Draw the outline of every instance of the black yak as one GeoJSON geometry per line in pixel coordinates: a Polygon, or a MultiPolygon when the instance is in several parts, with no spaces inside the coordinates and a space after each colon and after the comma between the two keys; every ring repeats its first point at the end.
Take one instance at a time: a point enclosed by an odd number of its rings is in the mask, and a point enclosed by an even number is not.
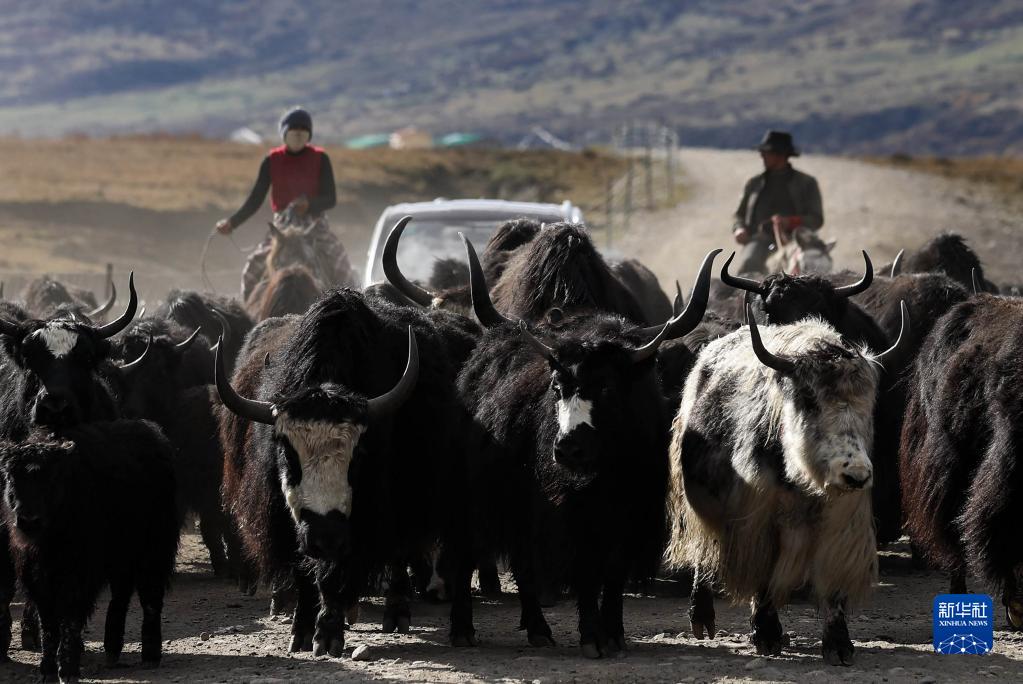
{"type": "MultiPolygon", "coordinates": [[[[467,240],[474,312],[487,329],[459,375],[459,392],[475,426],[466,462],[477,546],[509,557],[518,588],[522,612],[520,626],[533,646],[552,645],[552,634],[540,608],[539,589],[553,580],[564,580],[577,591],[580,642],[584,656],[604,656],[625,648],[622,593],[629,576],[644,580],[656,571],[665,537],[664,512],[668,410],[657,381],[654,358],[664,339],[683,335],[695,327],[703,313],[714,252],[706,258],[688,309],[656,330],[639,327],[612,313],[585,313],[565,318],[557,328],[538,327],[535,334],[498,312],[489,296],[482,268],[467,240]]],[[[456,581],[462,596],[468,591],[468,575],[462,571],[456,581]]]]}
{"type": "Polygon", "coordinates": [[[136,591],[143,611],[141,653],[143,665],[156,666],[161,659],[163,599],[174,568],[179,533],[169,444],[155,425],[142,420],[88,423],[64,431],[59,438],[34,434],[21,444],[4,443],[0,448],[0,471],[4,485],[3,510],[20,579],[30,601],[36,606],[42,627],[42,657],[40,671],[44,679],[58,674],[61,681],[78,681],[82,646],[82,631],[93,612],[101,590],[108,585],[111,593],[104,633],[104,647],[108,667],[117,663],[123,647],[125,619],[131,598],[136,591]]]}
{"type": "MultiPolygon", "coordinates": [[[[293,330],[278,348],[254,344],[249,357],[240,361],[234,384],[251,392],[248,399],[230,385],[218,360],[217,385],[224,407],[219,413],[225,454],[224,502],[236,520],[246,550],[265,579],[294,582],[298,595],[290,649],[339,656],[344,646],[343,611],[356,603],[374,577],[390,572],[384,619],[385,630],[407,630],[410,620],[406,566],[410,559],[425,556],[439,540],[452,549],[459,547],[450,526],[466,524],[465,516],[451,513],[460,500],[458,452],[449,446],[458,423],[454,387],[456,368],[449,349],[459,346],[463,331],[417,309],[401,307],[348,290],[330,291],[301,318],[285,318],[262,339],[289,327],[293,330]]],[[[452,634],[457,644],[474,642],[473,634],[452,634]]],[[[456,595],[453,610],[469,601],[456,595]]]]}
{"type": "Polygon", "coordinates": [[[1018,299],[981,294],[957,305],[938,321],[917,357],[909,390],[909,402],[903,427],[900,460],[903,498],[909,534],[928,560],[951,575],[951,593],[967,593],[966,572],[975,573],[992,592],[1000,592],[1011,628],[1023,629],[1023,587],[1019,573],[1023,560],[1023,542],[1017,504],[1023,493],[1023,468],[1019,455],[1023,446],[1019,428],[1023,423],[1023,346],[1019,333],[1023,318],[1023,303],[1018,299]]]}

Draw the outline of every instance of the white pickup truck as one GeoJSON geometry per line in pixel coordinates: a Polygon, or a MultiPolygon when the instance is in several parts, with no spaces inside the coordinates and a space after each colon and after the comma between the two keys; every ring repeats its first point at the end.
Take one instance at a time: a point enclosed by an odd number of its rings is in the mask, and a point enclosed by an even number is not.
{"type": "Polygon", "coordinates": [[[549,223],[564,221],[582,223],[582,212],[570,202],[555,204],[482,199],[463,199],[457,200],[437,199],[431,202],[404,203],[387,207],[376,224],[368,253],[363,286],[368,286],[384,280],[381,257],[388,232],[402,216],[413,216],[412,220],[402,235],[397,257],[404,274],[411,280],[426,281],[429,277],[435,261],[446,258],[464,259],[464,248],[458,234],[462,231],[478,249],[483,247],[502,222],[519,218],[527,218],[549,223]]]}

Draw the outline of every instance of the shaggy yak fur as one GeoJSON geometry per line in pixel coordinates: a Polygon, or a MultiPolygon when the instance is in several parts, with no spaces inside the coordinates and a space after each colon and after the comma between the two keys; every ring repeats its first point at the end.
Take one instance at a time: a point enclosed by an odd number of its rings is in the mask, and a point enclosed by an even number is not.
{"type": "MultiPolygon", "coordinates": [[[[256,329],[234,378],[235,389],[261,401],[257,420],[251,421],[224,407],[220,409],[221,436],[225,451],[224,503],[235,518],[247,553],[265,578],[293,582],[299,595],[292,628],[291,649],[339,656],[344,648],[343,611],[354,605],[373,579],[388,570],[390,578],[384,614],[385,630],[407,630],[410,620],[406,566],[411,559],[425,556],[438,542],[457,550],[466,516],[458,512],[463,472],[451,443],[459,422],[454,390],[455,369],[451,349],[472,347],[462,328],[445,324],[451,314],[431,315],[347,290],[329,292],[301,318],[285,318],[268,330],[256,329]],[[388,413],[373,414],[368,397],[380,397],[394,388],[401,391],[404,404],[389,403],[388,413]],[[410,327],[418,350],[418,380],[411,390],[401,369],[414,368],[414,346],[410,348],[410,327]]],[[[242,414],[246,410],[224,380],[220,396],[242,414]]],[[[457,643],[474,643],[473,634],[457,631],[455,619],[451,638],[457,643]]],[[[470,597],[455,595],[452,611],[463,610],[470,597]]]]}
{"type": "Polygon", "coordinates": [[[254,289],[246,303],[246,308],[253,320],[260,321],[290,314],[302,314],[321,296],[321,288],[313,276],[306,267],[299,265],[292,265],[274,272],[270,279],[254,289]]]}
{"type": "Polygon", "coordinates": [[[92,292],[84,289],[66,285],[48,275],[43,275],[29,282],[21,294],[21,299],[25,304],[25,308],[33,317],[44,318],[50,317],[59,310],[75,311],[81,313],[91,312],[98,308],[96,297],[92,292]]]}
{"type": "MultiPolygon", "coordinates": [[[[973,279],[974,273],[981,290],[991,293],[998,293],[998,287],[984,277],[983,268],[977,255],[966,243],[963,237],[954,233],[943,233],[933,238],[918,249],[904,254],[896,273],[938,273],[946,275],[954,280],[971,292],[973,291],[973,279]]],[[[881,268],[884,273],[891,273],[890,265],[881,268]]]]}
{"type": "Polygon", "coordinates": [[[1023,318],[1023,301],[982,294],[954,306],[936,325],[917,357],[902,436],[900,460],[907,526],[914,541],[929,560],[951,575],[951,593],[967,593],[966,572],[975,573],[992,592],[1000,592],[1010,625],[1017,630],[1023,627],[1023,527],[1019,522],[1018,503],[1023,493],[1023,434],[1023,344],[1019,333],[1023,318]]]}
{"type": "MultiPolygon", "coordinates": [[[[577,591],[580,641],[584,655],[596,658],[625,648],[622,594],[628,578],[645,579],[655,574],[665,535],[663,499],[666,487],[667,407],[656,377],[655,353],[667,334],[681,336],[694,329],[705,308],[714,251],[704,261],[698,281],[701,294],[693,297],[689,308],[655,334],[610,313],[581,313],[561,320],[557,326],[538,328],[544,343],[495,309],[474,251],[467,242],[474,312],[487,329],[458,376],[459,394],[471,418],[466,457],[476,550],[508,556],[519,591],[522,627],[532,645],[553,645],[552,634],[540,608],[539,588],[565,582],[577,591]]],[[[467,593],[472,566],[456,574],[456,596],[467,593]]]]}
{"type": "Polygon", "coordinates": [[[158,665],[161,655],[161,618],[164,596],[172,574],[178,545],[179,526],[175,509],[174,476],[170,461],[170,447],[156,426],[143,420],[87,424],[65,431],[60,438],[35,434],[23,443],[0,446],[0,470],[4,484],[4,513],[20,579],[28,597],[37,608],[43,631],[40,672],[44,678],[59,675],[61,681],[78,681],[83,630],[105,585],[112,591],[103,634],[107,665],[116,665],[123,647],[125,619],[132,594],[137,591],[143,614],[141,644],[142,663],[158,665]]]}
{"type": "Polygon", "coordinates": [[[762,328],[763,346],[789,366],[777,370],[764,364],[752,343],[748,327],[711,342],[703,349],[687,381],[681,407],[671,430],[669,507],[671,538],[666,557],[670,568],[693,568],[694,582],[691,613],[693,633],[702,638],[705,627],[714,636],[713,581],[719,581],[732,600],[752,600],[751,638],[759,654],[778,654],[782,645],[782,631],[777,611],[793,591],[809,582],[826,616],[822,649],[827,662],[849,664],[854,652],[844,617],[868,596],[877,577],[877,559],[870,501],[872,416],[879,370],[868,350],[852,346],[827,323],[809,318],[796,324],[762,328]]]}
{"type": "MultiPolygon", "coordinates": [[[[851,290],[843,290],[828,278],[816,275],[792,276],[781,274],[770,275],[755,285],[758,291],[751,301],[757,319],[775,325],[787,325],[809,318],[818,318],[832,325],[846,341],[858,347],[865,346],[876,353],[884,351],[897,340],[899,327],[895,327],[895,337],[890,337],[853,298],[868,291],[874,280],[872,265],[865,254],[865,270],[851,290]]],[[[874,442],[871,451],[873,462],[873,508],[879,543],[885,544],[897,540],[902,534],[902,518],[898,473],[898,445],[906,399],[898,384],[910,364],[912,355],[908,336],[901,347],[907,353],[890,357],[881,376],[875,408],[874,442]]],[[[901,313],[900,304],[897,300],[892,303],[901,313]]],[[[839,275],[840,282],[849,276],[839,275]]]]}
{"type": "Polygon", "coordinates": [[[145,418],[153,421],[161,427],[173,447],[173,463],[177,484],[179,518],[183,521],[189,511],[197,516],[203,541],[209,551],[212,568],[216,577],[238,573],[237,541],[221,505],[220,490],[223,471],[223,458],[214,415],[215,393],[204,377],[195,379],[197,372],[210,377],[213,362],[212,353],[197,339],[197,334],[188,335],[177,325],[165,320],[146,319],[137,323],[118,339],[121,357],[129,363],[120,369],[118,389],[122,415],[127,418],[145,418]]]}
{"type": "MultiPolygon", "coordinates": [[[[212,347],[222,334],[224,339],[221,348],[228,371],[232,373],[238,355],[247,335],[254,325],[253,321],[248,315],[241,304],[235,299],[211,294],[202,294],[192,291],[171,290],[165,301],[154,314],[154,318],[165,318],[173,321],[189,332],[199,328],[201,337],[205,340],[207,348],[212,347]]],[[[210,377],[207,382],[213,381],[208,372],[205,377],[210,377]]]]}
{"type": "Polygon", "coordinates": [[[656,276],[651,270],[635,259],[627,259],[612,263],[610,267],[612,272],[615,276],[636,299],[642,311],[643,319],[651,325],[668,320],[673,314],[671,302],[665,294],[656,276]]]}

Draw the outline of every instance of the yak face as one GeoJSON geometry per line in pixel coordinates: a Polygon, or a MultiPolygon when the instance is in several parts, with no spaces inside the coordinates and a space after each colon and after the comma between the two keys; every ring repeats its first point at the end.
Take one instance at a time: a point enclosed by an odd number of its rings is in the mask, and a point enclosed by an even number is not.
{"type": "Polygon", "coordinates": [[[812,316],[832,321],[841,319],[848,304],[845,298],[835,294],[833,284],[815,275],[793,276],[775,274],[767,277],[763,282],[765,293],[761,298],[763,310],[766,315],[767,322],[773,325],[787,325],[812,316]]]}
{"type": "Polygon", "coordinates": [[[22,536],[28,538],[38,537],[48,529],[52,511],[59,508],[63,499],[62,484],[68,480],[57,471],[71,464],[69,459],[76,458],[73,442],[45,440],[41,442],[33,441],[16,445],[11,444],[0,447],[0,472],[3,478],[4,501],[10,525],[22,536]]]}
{"type": "Polygon", "coordinates": [[[592,344],[561,344],[552,358],[547,359],[551,369],[550,393],[553,399],[557,423],[552,455],[555,463],[578,475],[595,476],[599,469],[603,443],[615,437],[619,431],[618,419],[626,408],[621,405],[621,397],[628,392],[629,375],[643,372],[650,364],[632,365],[624,349],[612,343],[592,344]]]}
{"type": "Polygon", "coordinates": [[[93,387],[97,381],[96,371],[109,352],[109,344],[97,335],[94,329],[70,320],[54,320],[43,323],[27,334],[18,342],[13,342],[10,350],[12,359],[27,375],[24,393],[25,404],[28,408],[31,422],[40,426],[57,429],[74,425],[90,414],[93,387]]]}
{"type": "Polygon", "coordinates": [[[351,467],[360,438],[367,428],[366,400],[335,385],[325,384],[278,404],[278,411],[273,430],[280,483],[288,509],[296,525],[300,550],[304,555],[321,560],[333,560],[346,555],[350,548],[350,521],[354,493],[351,480],[351,467]]]}
{"type": "Polygon", "coordinates": [[[773,350],[791,348],[802,343],[794,337],[784,339],[793,328],[813,327],[828,331],[826,336],[813,335],[809,347],[789,356],[796,362],[792,373],[775,376],[781,405],[773,408],[781,420],[778,431],[783,447],[786,479],[813,491],[841,492],[871,487],[873,470],[869,450],[873,440],[873,406],[879,371],[866,352],[853,349],[830,328],[817,322],[805,322],[797,326],[785,326],[773,338],[773,350]]]}

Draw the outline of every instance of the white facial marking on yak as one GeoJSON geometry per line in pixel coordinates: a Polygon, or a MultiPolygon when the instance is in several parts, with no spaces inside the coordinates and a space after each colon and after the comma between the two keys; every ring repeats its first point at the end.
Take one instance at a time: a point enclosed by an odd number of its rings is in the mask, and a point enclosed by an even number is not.
{"type": "Polygon", "coordinates": [[[764,347],[773,354],[797,362],[793,373],[767,368],[754,353],[747,327],[712,342],[703,349],[686,382],[682,403],[672,427],[670,496],[671,538],[666,555],[669,566],[694,568],[721,581],[734,599],[747,599],[766,589],[774,604],[782,606],[791,592],[809,580],[822,604],[841,594],[851,606],[861,605],[876,581],[877,567],[870,494],[872,471],[868,446],[873,443],[873,409],[880,369],[868,353],[851,349],[831,326],[815,319],[791,325],[759,327],[764,347]]]}
{"type": "Polygon", "coordinates": [[[287,439],[297,455],[302,479],[296,484],[288,482],[286,473],[282,473],[282,490],[293,518],[298,522],[300,513],[303,509],[322,515],[336,510],[347,516],[351,514],[352,489],[348,479],[348,473],[355,447],[367,426],[348,423],[335,423],[327,421],[309,421],[293,420],[283,413],[278,415],[274,429],[277,434],[287,439]]]}
{"type": "Polygon", "coordinates": [[[561,436],[566,436],[579,426],[584,424],[592,426],[592,402],[581,398],[577,395],[573,395],[567,398],[560,399],[557,403],[559,428],[561,436]]]}
{"type": "Polygon", "coordinates": [[[32,334],[40,339],[55,358],[62,358],[70,353],[77,343],[78,335],[75,330],[59,323],[50,323],[32,334]]]}

